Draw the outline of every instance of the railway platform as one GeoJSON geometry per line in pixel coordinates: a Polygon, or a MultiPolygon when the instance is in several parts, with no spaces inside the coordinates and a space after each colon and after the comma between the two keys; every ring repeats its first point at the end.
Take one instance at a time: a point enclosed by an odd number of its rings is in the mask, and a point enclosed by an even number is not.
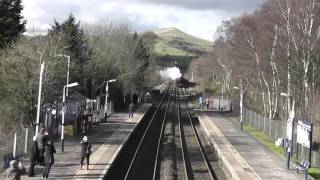
{"type": "Polygon", "coordinates": [[[230,171],[235,173],[235,179],[264,179],[268,180],[277,179],[288,180],[286,179],[295,180],[299,180],[304,179],[304,175],[296,173],[295,167],[290,167],[289,171],[286,168],[286,162],[273,152],[247,133],[245,131],[241,132],[238,124],[237,124],[228,116],[216,113],[200,112],[198,114],[200,123],[205,133],[210,139],[219,149],[224,159],[226,159],[230,171]]]}
{"type": "MultiPolygon", "coordinates": [[[[80,171],[80,142],[83,137],[69,137],[65,139],[65,149],[63,154],[60,149],[60,142],[56,142],[55,145],[57,152],[55,155],[55,163],[52,167],[48,179],[73,179],[77,180],[84,179],[102,179],[124,144],[140,121],[150,108],[152,104],[142,104],[135,112],[133,118],[129,120],[127,112],[119,113],[115,113],[111,115],[106,123],[101,123],[92,127],[92,131],[87,135],[92,145],[93,154],[90,157],[90,163],[89,170],[87,170],[85,165],[80,171]]],[[[22,179],[29,180],[38,179],[42,179],[42,173],[43,167],[36,166],[36,176],[32,177],[22,176],[22,179]]],[[[26,168],[30,167],[27,161],[24,164],[26,168]]]]}

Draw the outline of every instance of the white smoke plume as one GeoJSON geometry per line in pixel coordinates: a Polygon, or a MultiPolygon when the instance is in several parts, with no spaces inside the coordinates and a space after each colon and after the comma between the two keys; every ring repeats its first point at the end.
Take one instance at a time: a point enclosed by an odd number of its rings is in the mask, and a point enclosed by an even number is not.
{"type": "Polygon", "coordinates": [[[159,71],[161,78],[166,80],[169,79],[174,80],[180,78],[182,75],[179,68],[175,67],[169,67],[171,68],[167,68],[163,70],[160,70],[160,73],[159,71]]]}

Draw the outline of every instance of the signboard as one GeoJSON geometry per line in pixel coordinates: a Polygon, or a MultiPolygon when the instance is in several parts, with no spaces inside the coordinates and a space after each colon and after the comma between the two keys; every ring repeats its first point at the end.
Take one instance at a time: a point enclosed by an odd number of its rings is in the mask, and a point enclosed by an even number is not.
{"type": "Polygon", "coordinates": [[[292,127],[295,114],[294,111],[291,111],[289,114],[289,116],[287,122],[286,134],[286,138],[291,141],[292,140],[292,136],[293,126],[292,127]]]}
{"type": "Polygon", "coordinates": [[[86,99],[86,102],[89,103],[94,103],[98,101],[95,99],[86,99]]]}
{"type": "Polygon", "coordinates": [[[301,121],[298,121],[297,130],[297,143],[298,143],[308,148],[310,148],[310,141],[311,125],[306,124],[301,121]]]}

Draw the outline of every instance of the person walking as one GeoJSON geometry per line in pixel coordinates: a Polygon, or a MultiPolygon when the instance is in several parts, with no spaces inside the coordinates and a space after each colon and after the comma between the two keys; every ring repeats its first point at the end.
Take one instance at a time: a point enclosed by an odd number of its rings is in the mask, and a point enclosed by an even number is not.
{"type": "Polygon", "coordinates": [[[47,142],[47,136],[45,134],[45,129],[43,128],[41,128],[41,130],[39,134],[37,136],[37,144],[39,151],[38,162],[43,165],[44,161],[44,158],[45,146],[47,142]]]}
{"type": "Polygon", "coordinates": [[[47,141],[49,142],[45,144],[45,151],[44,155],[45,153],[44,160],[45,168],[43,172],[43,178],[46,179],[48,178],[51,167],[54,163],[55,159],[54,161],[54,153],[56,153],[55,146],[54,148],[53,141],[51,140],[49,141],[47,141]]]}
{"type": "Polygon", "coordinates": [[[133,104],[137,104],[138,102],[139,97],[138,96],[136,93],[133,93],[131,100],[132,100],[133,104]]]}
{"type": "Polygon", "coordinates": [[[199,108],[202,109],[203,107],[203,96],[200,96],[199,99],[199,108]]]}
{"type": "Polygon", "coordinates": [[[209,109],[209,97],[207,96],[205,100],[206,105],[206,109],[209,109]]]}
{"type": "Polygon", "coordinates": [[[134,104],[132,101],[129,105],[129,119],[132,118],[133,118],[134,108],[134,104]]]}
{"type": "Polygon", "coordinates": [[[33,142],[30,149],[30,163],[28,176],[31,177],[33,177],[35,175],[34,170],[34,168],[38,159],[39,151],[37,142],[37,138],[35,135],[33,138],[33,142]]]}
{"type": "Polygon", "coordinates": [[[81,155],[80,166],[80,170],[81,170],[83,165],[84,159],[86,159],[87,171],[89,168],[89,162],[90,156],[92,152],[91,148],[91,144],[88,140],[88,137],[86,136],[84,136],[82,141],[80,142],[81,146],[81,155]]]}
{"type": "Polygon", "coordinates": [[[5,170],[4,175],[6,178],[6,180],[19,180],[21,179],[21,175],[25,174],[26,172],[26,171],[21,162],[16,161],[18,160],[13,160],[11,161],[10,162],[10,166],[9,168],[5,170]]]}

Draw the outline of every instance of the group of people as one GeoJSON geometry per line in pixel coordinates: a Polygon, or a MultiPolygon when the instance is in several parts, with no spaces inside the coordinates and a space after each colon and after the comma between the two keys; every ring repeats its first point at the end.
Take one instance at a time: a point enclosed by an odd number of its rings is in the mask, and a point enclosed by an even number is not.
{"type": "MultiPolygon", "coordinates": [[[[54,156],[56,152],[53,142],[55,141],[48,139],[48,134],[43,127],[38,135],[33,137],[33,142],[30,148],[30,164],[28,174],[29,177],[35,177],[35,167],[37,164],[45,167],[42,173],[43,179],[47,179],[49,175],[50,170],[55,161],[54,156]]],[[[21,175],[26,174],[26,170],[23,166],[22,163],[16,160],[12,160],[10,163],[10,167],[4,172],[4,176],[5,176],[7,180],[20,180],[21,175]]],[[[89,163],[90,155],[92,154],[91,145],[89,141],[87,136],[84,136],[81,142],[80,141],[81,146],[80,161],[80,169],[82,169],[83,163],[86,158],[87,171],[89,168],[89,163]]]]}
{"type": "Polygon", "coordinates": [[[56,151],[53,143],[54,141],[48,139],[48,133],[44,130],[46,129],[42,128],[38,135],[33,137],[33,143],[30,149],[30,164],[28,176],[32,178],[35,174],[35,169],[36,163],[45,167],[43,171],[42,176],[44,179],[48,178],[51,167],[54,163],[54,153],[56,153],[56,151]]]}
{"type": "MultiPolygon", "coordinates": [[[[42,174],[43,179],[47,179],[50,171],[51,165],[54,164],[54,154],[56,151],[54,147],[53,142],[52,140],[48,140],[48,133],[44,130],[46,129],[42,128],[38,135],[33,137],[33,141],[32,145],[30,149],[30,165],[28,175],[29,177],[33,177],[35,174],[35,168],[36,164],[37,164],[41,165],[46,167],[45,168],[42,174]]],[[[16,160],[12,160],[11,162],[10,160],[10,167],[4,172],[4,176],[5,176],[7,180],[20,180],[21,176],[22,175],[26,173],[26,170],[22,164],[21,161],[16,160]]]]}
{"type": "Polygon", "coordinates": [[[209,110],[209,97],[207,96],[208,97],[200,96],[199,99],[199,107],[200,109],[204,109],[205,106],[207,110],[208,108],[209,110]]]}

